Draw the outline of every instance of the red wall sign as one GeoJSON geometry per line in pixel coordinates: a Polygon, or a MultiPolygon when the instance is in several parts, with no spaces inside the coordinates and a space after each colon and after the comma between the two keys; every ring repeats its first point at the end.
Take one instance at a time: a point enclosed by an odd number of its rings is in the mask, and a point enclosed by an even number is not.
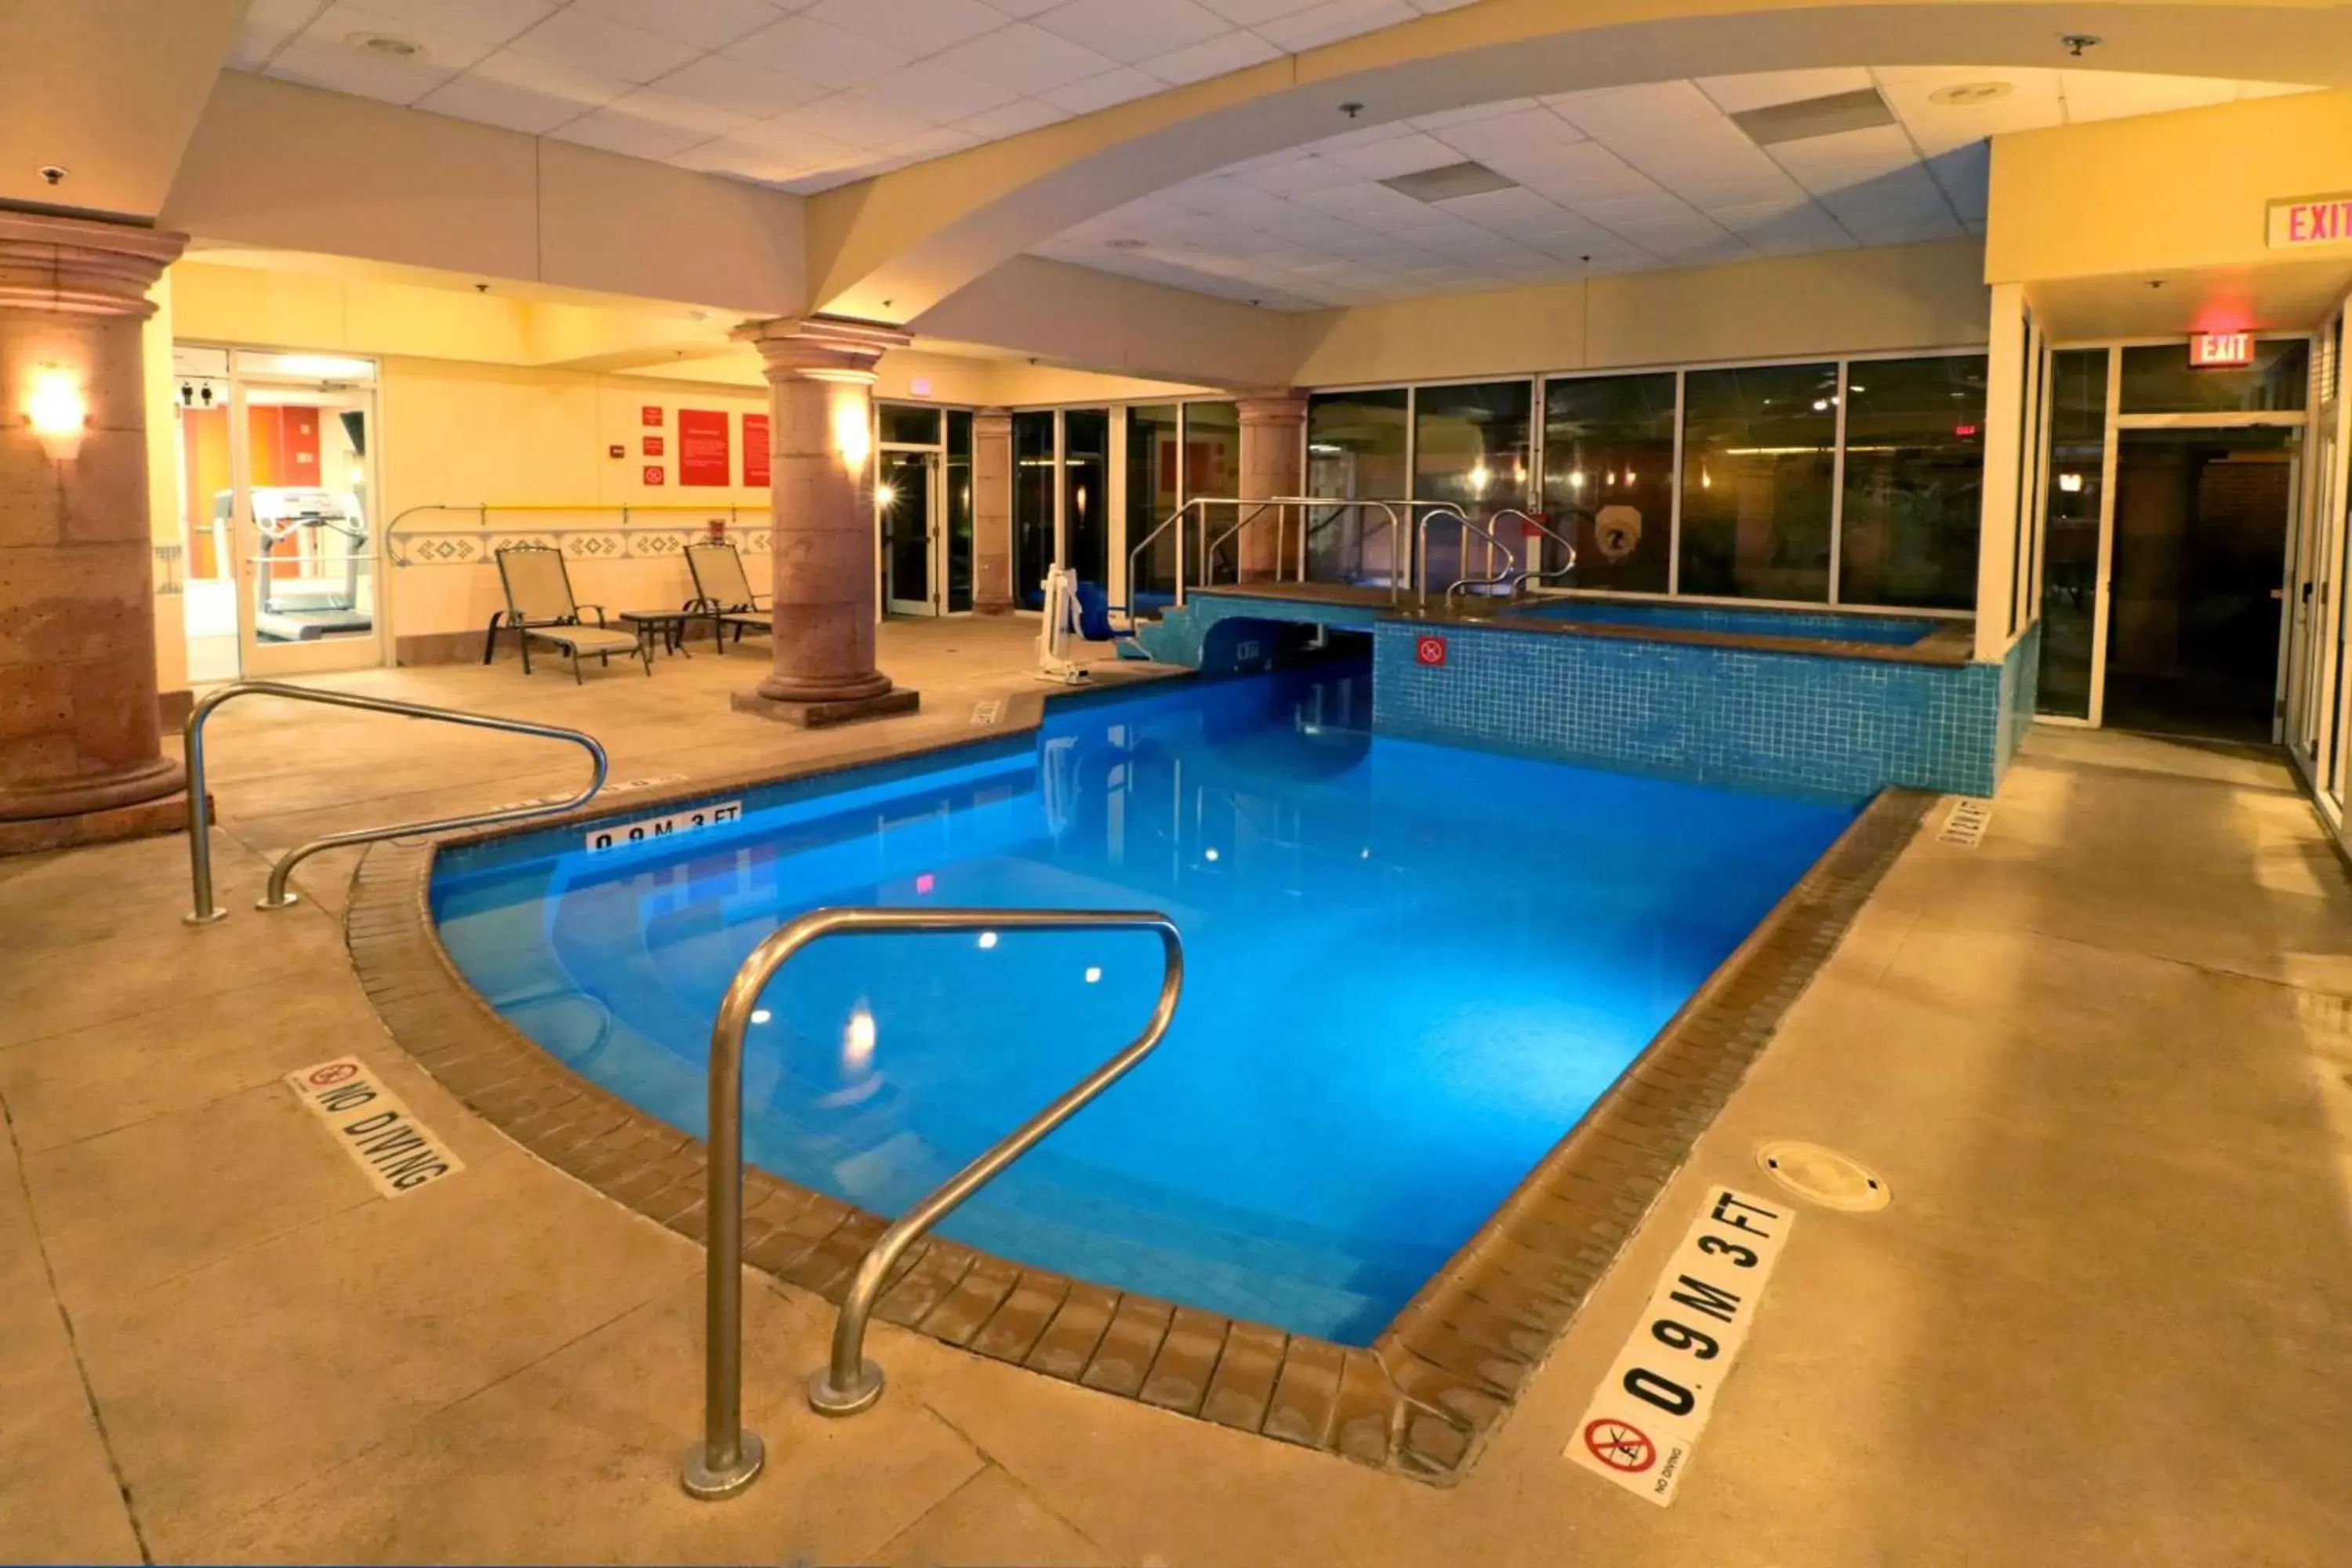
{"type": "Polygon", "coordinates": [[[662,487],[667,483],[665,468],[659,465],[646,465],[643,469],[642,479],[645,485],[651,487],[662,487]]]}
{"type": "Polygon", "coordinates": [[[2242,367],[2251,364],[2254,353],[2252,332],[2200,332],[2190,338],[2190,368],[2242,367]]]}
{"type": "Polygon", "coordinates": [[[665,455],[665,437],[658,436],[646,436],[642,438],[643,455],[646,457],[660,457],[665,455]]]}
{"type": "Polygon", "coordinates": [[[1446,664],[1448,648],[1446,638],[1438,636],[1427,635],[1417,637],[1415,647],[1416,663],[1424,667],[1443,667],[1446,664]]]}
{"type": "Polygon", "coordinates": [[[679,479],[681,486],[724,487],[732,483],[729,416],[725,411],[683,408],[678,413],[679,479]]]}
{"type": "Polygon", "coordinates": [[[665,417],[663,409],[657,405],[641,405],[641,424],[646,426],[657,427],[665,425],[665,417]]]}
{"type": "Polygon", "coordinates": [[[771,483],[771,423],[768,414],[748,414],[743,415],[743,484],[752,487],[768,487],[771,483]]]}

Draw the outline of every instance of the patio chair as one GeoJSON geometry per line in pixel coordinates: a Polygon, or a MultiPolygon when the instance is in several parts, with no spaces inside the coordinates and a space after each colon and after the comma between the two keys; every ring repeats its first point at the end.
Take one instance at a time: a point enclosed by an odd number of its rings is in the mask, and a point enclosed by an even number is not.
{"type": "Polygon", "coordinates": [[[684,606],[688,612],[710,617],[715,641],[723,645],[726,628],[733,626],[738,644],[746,630],[767,635],[772,630],[772,611],[753,590],[734,543],[722,540],[704,540],[686,546],[685,554],[695,586],[695,597],[684,606]]]}
{"type": "Polygon", "coordinates": [[[501,547],[495,552],[507,607],[492,616],[485,646],[484,664],[490,663],[500,626],[517,633],[524,671],[531,673],[530,647],[534,640],[550,644],[568,653],[576,682],[582,681],[581,656],[591,653],[608,665],[611,653],[639,656],[649,677],[652,671],[650,645],[637,635],[607,626],[602,606],[579,605],[570,584],[565,559],[561,551],[542,544],[501,547]],[[595,625],[583,623],[583,610],[594,613],[595,625]]]}

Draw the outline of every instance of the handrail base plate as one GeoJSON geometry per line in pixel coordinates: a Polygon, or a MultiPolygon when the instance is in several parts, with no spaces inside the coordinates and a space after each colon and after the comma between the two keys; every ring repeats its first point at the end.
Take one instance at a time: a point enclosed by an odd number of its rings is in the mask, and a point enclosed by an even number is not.
{"type": "Polygon", "coordinates": [[[877,1403],[884,1390],[885,1379],[881,1367],[870,1360],[862,1361],[858,1378],[846,1391],[835,1385],[829,1365],[812,1373],[807,1383],[807,1400],[813,1410],[830,1417],[844,1417],[862,1413],[877,1403]]]}
{"type": "Polygon", "coordinates": [[[228,911],[224,908],[215,908],[205,913],[191,912],[182,917],[183,923],[194,927],[200,927],[221,921],[227,917],[228,911]]]}
{"type": "Polygon", "coordinates": [[[709,1466],[707,1447],[698,1441],[688,1450],[681,1466],[681,1486],[688,1495],[701,1500],[721,1500],[740,1493],[761,1474],[765,1463],[764,1445],[757,1434],[745,1429],[740,1436],[740,1458],[735,1465],[719,1470],[709,1466]]]}

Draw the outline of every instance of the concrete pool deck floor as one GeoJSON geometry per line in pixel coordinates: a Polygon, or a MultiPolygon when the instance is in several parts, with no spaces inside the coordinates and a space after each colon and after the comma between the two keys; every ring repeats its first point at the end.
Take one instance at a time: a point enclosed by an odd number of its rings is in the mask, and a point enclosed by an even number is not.
{"type": "MultiPolygon", "coordinates": [[[[801,1401],[830,1318],[811,1297],[750,1281],[746,1418],[769,1442],[769,1473],[732,1503],[697,1505],[677,1489],[676,1463],[699,1425],[700,1250],[538,1163],[462,1108],[386,1040],[352,972],[338,916],[350,853],[311,861],[298,910],[255,914],[264,853],[321,831],[563,791],[579,770],[557,747],[251,700],[215,721],[223,925],[187,930],[184,843],[170,838],[0,863],[0,1560],[919,1563],[2340,1563],[2352,1516],[2343,1463],[2352,1396],[2352,889],[2282,763],[2126,736],[2036,731],[1978,848],[1914,842],[1465,1480],[1444,1490],[1076,1388],[882,1326],[870,1342],[892,1385],[874,1413],[825,1423],[801,1401]],[[1770,1190],[1754,1150],[1784,1136],[1830,1144],[1887,1177],[1893,1206],[1859,1216],[1805,1206],[1675,1506],[1660,1511],[1560,1457],[1706,1184],[1770,1190]],[[366,1058],[468,1168],[407,1198],[381,1200],[278,1080],[286,1071],[352,1051],[366,1058]]],[[[350,688],[585,725],[609,742],[617,778],[730,773],[770,760],[968,730],[973,700],[1029,690],[1024,625],[887,626],[884,665],[927,698],[917,718],[808,734],[725,711],[755,658],[657,659],[656,679],[455,668],[336,678],[350,688]]]]}

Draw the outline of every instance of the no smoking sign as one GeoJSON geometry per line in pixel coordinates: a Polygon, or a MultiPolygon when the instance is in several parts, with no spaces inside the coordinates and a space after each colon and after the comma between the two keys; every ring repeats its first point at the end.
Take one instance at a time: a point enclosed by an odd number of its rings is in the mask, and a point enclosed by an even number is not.
{"type": "Polygon", "coordinates": [[[1416,663],[1423,667],[1442,668],[1447,664],[1448,645],[1445,637],[1431,635],[1417,637],[1415,647],[1416,663]]]}

